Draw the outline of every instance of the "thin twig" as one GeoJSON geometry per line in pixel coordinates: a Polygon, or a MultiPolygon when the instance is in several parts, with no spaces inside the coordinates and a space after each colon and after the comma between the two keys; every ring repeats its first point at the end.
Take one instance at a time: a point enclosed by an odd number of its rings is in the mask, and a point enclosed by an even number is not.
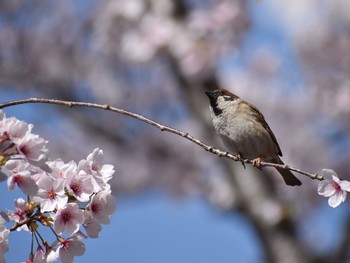
{"type": "Polygon", "coordinates": [[[27,226],[32,222],[39,219],[40,217],[40,211],[37,211],[35,214],[29,217],[27,217],[24,219],[18,222],[17,222],[8,229],[11,231],[11,232],[16,230],[18,228],[24,225],[28,225],[27,226]]]}
{"type": "MultiPolygon", "coordinates": [[[[235,161],[243,162],[247,164],[253,164],[254,160],[245,159],[241,159],[238,155],[234,155],[230,153],[216,148],[208,145],[197,139],[188,133],[179,130],[168,126],[166,126],[147,118],[141,115],[128,111],[107,105],[93,103],[68,101],[40,98],[31,98],[25,99],[12,101],[0,104],[0,109],[3,108],[22,104],[33,103],[45,103],[50,104],[63,105],[69,107],[86,107],[100,109],[114,112],[139,120],[155,127],[163,131],[169,132],[185,138],[190,141],[198,145],[207,151],[208,151],[221,157],[225,157],[231,159],[235,161]]],[[[296,172],[304,175],[310,178],[322,181],[324,179],[323,175],[310,173],[297,168],[295,168],[285,164],[277,164],[268,162],[260,161],[260,167],[269,167],[280,168],[296,172]]]]}

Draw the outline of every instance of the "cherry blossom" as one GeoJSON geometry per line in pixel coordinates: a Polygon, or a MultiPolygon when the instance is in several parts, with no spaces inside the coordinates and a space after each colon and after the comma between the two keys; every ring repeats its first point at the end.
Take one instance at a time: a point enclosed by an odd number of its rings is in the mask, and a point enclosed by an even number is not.
{"type": "Polygon", "coordinates": [[[330,169],[323,169],[322,172],[324,176],[326,179],[320,182],[319,181],[318,190],[318,194],[327,197],[329,197],[328,202],[329,205],[334,208],[336,207],[346,200],[347,192],[350,192],[350,182],[344,180],[340,180],[337,175],[336,172],[330,169]]]}
{"type": "Polygon", "coordinates": [[[54,221],[53,227],[57,234],[61,234],[64,232],[69,235],[71,235],[79,230],[80,225],[84,222],[84,212],[79,208],[78,204],[74,203],[67,203],[64,208],[58,209],[58,210],[55,216],[54,221]]]}
{"type": "Polygon", "coordinates": [[[115,199],[111,194],[109,182],[114,172],[114,166],[103,163],[103,151],[97,148],[77,165],[75,161],[65,163],[60,159],[44,161],[48,159],[46,145],[47,141],[37,135],[31,133],[33,125],[26,123],[15,118],[7,118],[0,109],[0,179],[7,180],[8,189],[12,190],[17,186],[27,196],[27,200],[20,198],[16,199],[14,203],[15,210],[8,210],[7,213],[0,211],[0,262],[5,262],[4,254],[8,249],[8,238],[10,231],[3,225],[9,221],[16,223],[9,229],[18,231],[23,230],[36,232],[38,236],[40,227],[51,226],[55,234],[56,241],[50,245],[42,238],[36,238],[37,246],[35,250],[32,243],[32,252],[26,262],[52,262],[59,259],[63,262],[72,262],[75,256],[80,256],[84,254],[86,248],[80,239],[89,237],[97,238],[101,229],[101,224],[107,224],[111,215],[115,208],[115,199]],[[65,239],[60,235],[64,234],[75,236],[65,239]],[[80,230],[81,225],[85,228],[87,235],[80,230]],[[84,209],[82,202],[88,205],[84,209]],[[27,219],[31,220],[23,224],[27,219]]]}
{"type": "Polygon", "coordinates": [[[83,224],[84,227],[88,236],[92,238],[97,238],[102,228],[100,224],[95,220],[94,219],[91,214],[90,211],[85,210],[84,216],[85,218],[85,220],[83,224]]]}
{"type": "Polygon", "coordinates": [[[109,218],[114,211],[116,206],[116,202],[115,197],[109,192],[111,191],[102,191],[98,193],[92,198],[92,199],[91,203],[87,206],[87,210],[90,211],[93,219],[102,224],[109,224],[110,220],[109,218]]]}
{"type": "Polygon", "coordinates": [[[103,177],[106,182],[110,180],[114,172],[113,165],[105,164],[104,163],[104,156],[103,151],[97,148],[93,150],[93,153],[89,154],[87,157],[87,161],[91,162],[91,170],[98,173],[103,177]]]}
{"type": "MultiPolygon", "coordinates": [[[[14,201],[14,205],[16,209],[15,211],[11,210],[8,211],[8,215],[10,220],[16,222],[18,222],[24,219],[25,219],[25,212],[27,203],[23,198],[19,198],[14,201]]],[[[24,230],[28,231],[29,230],[27,225],[24,225],[18,228],[17,227],[17,231],[24,230]]]]}
{"type": "Polygon", "coordinates": [[[46,155],[47,150],[45,147],[47,141],[37,135],[35,135],[31,133],[28,133],[18,141],[18,151],[24,155],[27,159],[34,161],[39,161],[44,159],[46,155]]]}
{"type": "Polygon", "coordinates": [[[2,132],[6,134],[12,142],[17,143],[18,140],[24,137],[27,132],[31,130],[32,126],[33,125],[28,125],[28,124],[13,117],[11,118],[4,119],[2,127],[2,132]]]}
{"type": "Polygon", "coordinates": [[[18,222],[24,219],[25,212],[26,206],[26,202],[23,198],[19,198],[14,201],[14,205],[16,209],[16,211],[11,211],[9,212],[9,216],[10,220],[17,222],[18,222]]]}
{"type": "Polygon", "coordinates": [[[8,250],[8,237],[10,232],[4,225],[0,225],[0,262],[5,262],[4,255],[8,250]]]}
{"type": "Polygon", "coordinates": [[[48,259],[47,254],[43,248],[39,246],[37,250],[35,251],[33,259],[33,262],[38,263],[45,263],[52,262],[53,260],[51,261],[48,259]]]}
{"type": "Polygon", "coordinates": [[[85,252],[85,245],[76,237],[75,237],[63,240],[60,241],[60,245],[57,250],[56,252],[61,261],[65,263],[69,263],[73,262],[75,256],[82,256],[85,252]]]}
{"type": "Polygon", "coordinates": [[[47,150],[45,147],[47,141],[37,135],[31,133],[33,125],[27,123],[19,120],[15,118],[7,118],[2,114],[0,129],[2,147],[2,154],[8,156],[18,154],[22,155],[29,160],[34,161],[40,161],[46,157],[47,150]]]}
{"type": "Polygon", "coordinates": [[[113,165],[104,164],[104,158],[103,151],[96,147],[92,153],[88,155],[86,160],[81,160],[78,165],[78,169],[83,170],[87,173],[92,175],[93,176],[93,180],[92,180],[94,187],[94,191],[97,192],[101,190],[103,190],[109,187],[109,185],[107,182],[113,177],[111,176],[115,173],[113,165]]]}
{"type": "Polygon", "coordinates": [[[92,177],[85,173],[87,172],[81,170],[77,175],[71,173],[67,174],[66,182],[68,189],[69,194],[70,194],[75,197],[78,201],[82,202],[86,202],[89,201],[90,197],[94,190],[94,189],[91,178],[92,177]]]}
{"type": "Polygon", "coordinates": [[[47,261],[47,255],[43,247],[39,246],[34,253],[34,254],[30,256],[30,259],[21,263],[45,263],[55,261],[53,260],[49,261],[48,259],[47,261]]]}
{"type": "Polygon", "coordinates": [[[10,175],[7,180],[8,188],[9,190],[13,190],[16,184],[22,191],[22,192],[26,194],[31,196],[36,194],[38,190],[38,186],[36,185],[35,181],[31,176],[31,174],[29,168],[29,164],[18,160],[10,160],[4,166],[7,171],[9,171],[10,175]]]}
{"type": "Polygon", "coordinates": [[[46,164],[50,167],[51,171],[51,176],[55,179],[64,179],[68,176],[66,175],[69,174],[73,176],[77,173],[77,166],[75,162],[73,161],[68,162],[70,163],[64,163],[61,159],[57,159],[53,161],[47,161],[46,164]]]}
{"type": "Polygon", "coordinates": [[[37,196],[33,196],[33,201],[40,203],[41,211],[43,212],[47,212],[64,207],[68,200],[68,198],[65,194],[65,181],[62,179],[53,180],[50,176],[46,175],[40,178],[37,182],[39,189],[37,196]]]}

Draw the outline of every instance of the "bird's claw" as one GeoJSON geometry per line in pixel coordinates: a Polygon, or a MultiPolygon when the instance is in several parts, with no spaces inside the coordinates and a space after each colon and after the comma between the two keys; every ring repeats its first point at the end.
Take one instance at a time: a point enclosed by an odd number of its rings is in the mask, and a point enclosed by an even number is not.
{"type": "Polygon", "coordinates": [[[241,163],[243,166],[245,170],[246,168],[245,163],[243,158],[242,158],[240,154],[237,154],[238,159],[241,163]]]}
{"type": "Polygon", "coordinates": [[[261,169],[261,159],[259,158],[255,158],[252,163],[254,167],[259,168],[257,169],[261,169]]]}

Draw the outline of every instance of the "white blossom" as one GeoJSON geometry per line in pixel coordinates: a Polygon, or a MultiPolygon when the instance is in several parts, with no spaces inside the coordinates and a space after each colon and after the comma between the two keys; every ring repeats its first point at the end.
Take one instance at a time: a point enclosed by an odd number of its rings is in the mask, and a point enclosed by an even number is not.
{"type": "Polygon", "coordinates": [[[57,234],[61,234],[64,232],[69,235],[71,235],[79,230],[80,225],[84,222],[84,215],[83,211],[79,208],[78,204],[74,203],[67,203],[66,206],[58,210],[55,216],[54,221],[53,227],[57,234]]]}
{"type": "Polygon", "coordinates": [[[10,232],[4,225],[0,225],[0,262],[5,262],[4,255],[8,250],[8,237],[10,232]]]}
{"type": "Polygon", "coordinates": [[[116,202],[115,197],[109,192],[111,191],[102,191],[98,193],[92,198],[92,199],[91,203],[87,206],[87,210],[90,211],[91,215],[92,215],[93,219],[102,224],[109,224],[110,220],[109,218],[114,211],[116,207],[116,202]]]}
{"type": "Polygon", "coordinates": [[[59,246],[57,250],[57,254],[60,259],[62,263],[69,263],[73,262],[75,256],[80,256],[84,254],[85,252],[85,245],[77,238],[75,237],[60,241],[61,245],[59,246]]]}
{"type": "Polygon", "coordinates": [[[335,171],[328,169],[323,169],[322,172],[325,178],[325,180],[321,181],[318,186],[318,194],[327,197],[329,197],[328,202],[329,205],[334,208],[336,207],[346,200],[347,192],[350,192],[350,182],[344,180],[340,180],[337,175],[335,171]]]}
{"type": "Polygon", "coordinates": [[[46,175],[40,178],[37,182],[39,189],[37,196],[33,196],[33,201],[40,203],[40,207],[42,212],[48,212],[64,207],[68,200],[68,198],[65,194],[65,181],[62,179],[53,180],[50,176],[46,175]]]}
{"type": "Polygon", "coordinates": [[[35,181],[32,177],[29,168],[29,164],[18,160],[9,160],[5,165],[6,170],[8,171],[10,175],[7,180],[8,188],[8,189],[12,191],[16,184],[22,191],[22,192],[26,194],[31,196],[36,194],[38,190],[38,186],[36,185],[35,181]]]}

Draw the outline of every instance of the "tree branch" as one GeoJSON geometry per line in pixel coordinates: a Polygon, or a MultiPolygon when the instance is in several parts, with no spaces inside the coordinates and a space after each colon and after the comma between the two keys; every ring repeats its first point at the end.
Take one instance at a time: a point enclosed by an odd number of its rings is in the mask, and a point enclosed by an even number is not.
{"type": "Polygon", "coordinates": [[[27,217],[11,226],[9,229],[11,232],[16,230],[20,227],[24,225],[26,225],[28,226],[32,221],[37,220],[40,218],[40,213],[42,213],[38,210],[34,215],[27,217]]]}
{"type": "MultiPolygon", "coordinates": [[[[203,148],[203,149],[219,156],[228,158],[232,160],[241,162],[247,164],[255,164],[254,160],[246,159],[242,159],[239,155],[234,155],[226,151],[221,150],[206,144],[186,132],[181,131],[177,129],[167,126],[161,124],[138,114],[114,107],[107,105],[92,103],[84,102],[68,101],[51,99],[41,98],[31,98],[25,99],[12,101],[0,104],[0,109],[8,107],[22,104],[35,103],[41,103],[61,105],[69,107],[86,107],[100,109],[118,113],[141,121],[153,126],[163,131],[169,132],[185,138],[190,141],[198,145],[203,148]]],[[[269,167],[280,168],[296,172],[304,175],[312,179],[321,180],[319,181],[325,180],[323,176],[319,174],[315,174],[296,168],[290,166],[285,164],[278,164],[267,162],[262,161],[259,163],[259,167],[269,167]]]]}

